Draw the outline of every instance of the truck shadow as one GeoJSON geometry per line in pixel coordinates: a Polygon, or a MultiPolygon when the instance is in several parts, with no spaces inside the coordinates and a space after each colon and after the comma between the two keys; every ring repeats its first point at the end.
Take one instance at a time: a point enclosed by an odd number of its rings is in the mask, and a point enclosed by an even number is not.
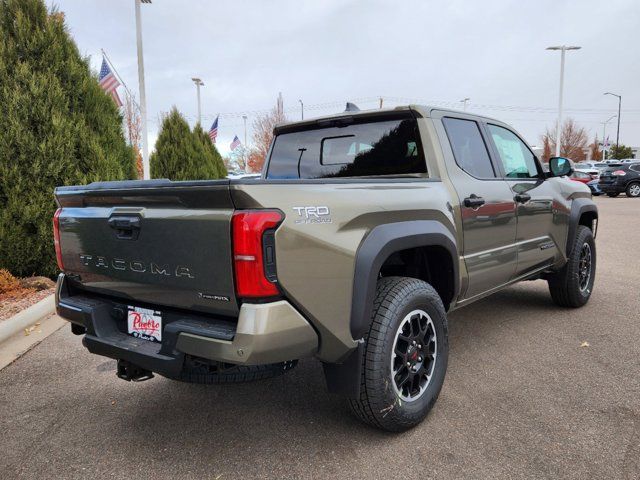
{"type": "Polygon", "coordinates": [[[534,313],[536,322],[551,320],[564,312],[553,305],[546,288],[539,283],[532,289],[533,283],[510,288],[475,304],[452,313],[450,317],[450,375],[438,402],[425,422],[415,429],[403,435],[388,434],[363,425],[351,416],[346,402],[327,393],[320,363],[314,360],[303,360],[295,369],[284,376],[269,380],[237,385],[196,385],[176,382],[160,377],[141,384],[124,384],[119,404],[120,416],[103,426],[108,436],[119,440],[110,447],[116,455],[126,455],[132,445],[136,445],[137,454],[149,461],[163,462],[169,451],[173,462],[192,468],[199,460],[218,465],[226,471],[243,471],[248,463],[278,462],[294,451],[311,462],[318,459],[329,464],[338,464],[352,460],[363,443],[382,448],[423,436],[447,415],[447,392],[453,378],[464,377],[465,366],[474,361],[473,352],[479,344],[499,344],[534,313]]]}

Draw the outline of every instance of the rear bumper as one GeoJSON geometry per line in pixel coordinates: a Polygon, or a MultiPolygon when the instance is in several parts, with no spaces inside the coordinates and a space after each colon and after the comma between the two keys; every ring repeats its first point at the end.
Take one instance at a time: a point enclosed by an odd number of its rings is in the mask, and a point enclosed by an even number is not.
{"type": "Polygon", "coordinates": [[[621,193],[625,192],[625,187],[626,186],[615,183],[608,184],[598,183],[598,188],[604,193],[621,193]]]}
{"type": "Polygon", "coordinates": [[[185,354],[214,361],[245,365],[254,365],[293,360],[314,355],[318,348],[318,336],[308,322],[286,300],[262,304],[242,304],[237,323],[229,319],[208,317],[203,315],[172,313],[170,321],[163,325],[162,343],[155,343],[132,337],[126,333],[126,303],[85,293],[70,294],[66,278],[62,273],[58,279],[56,294],[56,309],[59,316],[73,323],[87,328],[83,344],[92,353],[116,359],[126,360],[144,369],[163,374],[174,375],[181,371],[185,354]]]}

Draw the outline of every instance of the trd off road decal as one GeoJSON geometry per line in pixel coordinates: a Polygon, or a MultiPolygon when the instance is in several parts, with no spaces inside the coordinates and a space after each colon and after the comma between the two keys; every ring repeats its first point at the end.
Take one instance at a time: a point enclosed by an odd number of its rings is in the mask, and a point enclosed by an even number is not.
{"type": "Polygon", "coordinates": [[[333,223],[330,214],[330,210],[328,206],[293,206],[293,210],[298,214],[299,218],[295,220],[295,224],[308,224],[329,223],[333,223]]]}

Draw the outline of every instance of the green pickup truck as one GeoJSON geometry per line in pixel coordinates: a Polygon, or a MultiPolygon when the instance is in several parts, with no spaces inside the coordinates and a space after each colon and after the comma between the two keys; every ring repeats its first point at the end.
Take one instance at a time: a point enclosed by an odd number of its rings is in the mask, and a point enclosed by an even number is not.
{"type": "Polygon", "coordinates": [[[91,353],[117,359],[117,377],[133,381],[149,379],[155,373],[175,380],[204,383],[237,382],[272,377],[293,368],[300,358],[314,357],[322,362],[329,391],[346,396],[356,416],[377,427],[398,432],[420,423],[434,404],[443,385],[448,359],[447,313],[522,280],[546,279],[556,305],[576,308],[588,302],[594,283],[596,262],[595,237],[598,215],[587,186],[566,179],[572,168],[566,158],[551,158],[547,174],[526,143],[510,126],[493,119],[433,107],[409,106],[395,109],[355,112],[279,125],[261,177],[249,179],[174,182],[167,180],[107,182],[57,188],[54,236],[60,271],[56,296],[57,310],[91,353]]]}

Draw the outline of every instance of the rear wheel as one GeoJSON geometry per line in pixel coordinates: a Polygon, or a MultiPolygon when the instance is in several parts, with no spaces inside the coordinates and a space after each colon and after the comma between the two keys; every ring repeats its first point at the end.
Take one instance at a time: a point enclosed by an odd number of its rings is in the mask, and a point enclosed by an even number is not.
{"type": "Polygon", "coordinates": [[[359,399],[350,400],[350,405],[355,415],[368,424],[390,431],[403,431],[416,425],[423,420],[435,403],[444,381],[448,358],[448,334],[446,314],[441,299],[431,285],[417,279],[401,277],[389,277],[379,280],[374,303],[372,323],[369,331],[365,338],[366,346],[363,359],[360,393],[359,399]]]}
{"type": "Polygon", "coordinates": [[[628,185],[626,189],[626,195],[629,197],[635,198],[640,197],[640,183],[638,182],[633,182],[628,185]]]}
{"type": "Polygon", "coordinates": [[[556,304],[565,307],[581,307],[587,303],[592,292],[596,270],[596,254],[595,243],[591,229],[579,224],[569,258],[565,266],[548,279],[549,288],[552,298],[556,304]]]}
{"type": "Polygon", "coordinates": [[[274,364],[247,366],[243,366],[218,362],[212,362],[187,355],[184,364],[182,371],[176,376],[165,376],[170,379],[189,383],[206,384],[218,384],[241,383],[271,378],[281,375],[294,368],[297,364],[297,360],[274,364]]]}

